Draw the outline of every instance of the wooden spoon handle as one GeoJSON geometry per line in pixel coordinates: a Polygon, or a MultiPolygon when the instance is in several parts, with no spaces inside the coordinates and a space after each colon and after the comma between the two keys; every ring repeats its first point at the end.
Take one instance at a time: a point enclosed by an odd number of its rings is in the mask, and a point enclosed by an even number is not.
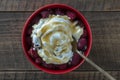
{"type": "Polygon", "coordinates": [[[99,71],[105,76],[109,79],[112,80],[117,80],[108,73],[100,67],[97,65],[91,60],[85,56],[80,52],[77,50],[77,54],[78,52],[80,56],[84,59],[95,68],[99,71]]]}

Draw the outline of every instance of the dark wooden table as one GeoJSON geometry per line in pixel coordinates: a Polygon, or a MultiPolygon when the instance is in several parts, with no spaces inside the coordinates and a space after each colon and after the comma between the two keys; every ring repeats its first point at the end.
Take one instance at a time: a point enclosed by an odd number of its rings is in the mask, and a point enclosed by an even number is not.
{"type": "Polygon", "coordinates": [[[0,80],[108,80],[100,73],[94,68],[92,67],[86,62],[80,67],[77,69],[69,73],[62,75],[54,75],[45,73],[41,71],[36,68],[28,61],[23,52],[23,50],[21,44],[21,32],[24,24],[26,20],[35,10],[44,5],[52,3],[62,3],[67,4],[75,8],[83,13],[83,14],[87,19],[90,24],[92,30],[93,38],[93,45],[89,57],[91,59],[97,64],[103,68],[112,75],[118,80],[120,80],[120,0],[0,0],[0,80]]]}

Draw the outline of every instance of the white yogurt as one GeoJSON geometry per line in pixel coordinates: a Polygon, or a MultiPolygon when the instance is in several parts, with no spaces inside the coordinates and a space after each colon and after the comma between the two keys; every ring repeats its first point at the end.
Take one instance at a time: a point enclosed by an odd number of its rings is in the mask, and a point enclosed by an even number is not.
{"type": "Polygon", "coordinates": [[[71,42],[73,41],[73,36],[78,42],[78,40],[83,33],[83,28],[81,28],[81,27],[77,25],[77,21],[73,22],[71,22],[69,17],[65,16],[57,15],[51,15],[47,18],[41,19],[40,20],[38,23],[38,24],[33,25],[33,29],[31,37],[32,37],[32,41],[34,45],[35,48],[37,48],[37,51],[39,55],[45,62],[49,64],[49,63],[58,64],[62,64],[66,63],[71,60],[71,59],[73,55],[71,42]]]}

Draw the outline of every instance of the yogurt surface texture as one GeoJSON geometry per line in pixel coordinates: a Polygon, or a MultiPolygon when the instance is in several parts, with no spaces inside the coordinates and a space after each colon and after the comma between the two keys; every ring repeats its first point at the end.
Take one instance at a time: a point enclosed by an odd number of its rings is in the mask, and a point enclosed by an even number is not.
{"type": "Polygon", "coordinates": [[[74,40],[73,37],[78,41],[78,40],[83,33],[83,28],[82,28],[78,25],[77,24],[78,22],[76,21],[72,22],[69,17],[60,15],[49,15],[49,17],[47,18],[40,19],[38,23],[33,25],[33,30],[31,35],[33,44],[35,49],[37,49],[37,52],[38,54],[43,60],[44,61],[48,64],[52,63],[53,64],[63,64],[69,62],[72,58],[73,54],[71,42],[74,40]]]}

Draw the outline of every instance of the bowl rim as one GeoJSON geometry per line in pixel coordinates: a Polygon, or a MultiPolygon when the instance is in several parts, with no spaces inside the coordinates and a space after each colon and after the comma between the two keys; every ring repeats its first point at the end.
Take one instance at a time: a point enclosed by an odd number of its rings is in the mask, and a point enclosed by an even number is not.
{"type": "Polygon", "coordinates": [[[44,6],[41,7],[31,14],[26,21],[23,27],[22,32],[22,45],[23,51],[26,56],[30,62],[40,70],[41,70],[47,73],[54,74],[64,74],[72,71],[81,66],[81,63],[82,65],[85,60],[83,58],[81,61],[78,65],[74,66],[74,67],[63,70],[56,71],[54,70],[46,69],[38,65],[28,56],[28,51],[24,48],[26,47],[25,40],[25,31],[26,31],[28,27],[27,27],[30,22],[31,18],[32,20],[36,14],[41,13],[39,12],[45,9],[48,9],[50,7],[54,8],[55,6],[55,9],[57,5],[58,6],[61,8],[62,7],[72,11],[76,13],[77,13],[77,16],[78,14],[80,18],[84,24],[87,30],[87,31],[89,34],[88,33],[89,38],[88,43],[88,47],[85,53],[86,58],[89,54],[92,46],[92,34],[89,23],[88,22],[85,17],[81,14],[81,12],[77,10],[74,8],[73,8],[70,6],[66,4],[63,4],[55,3],[53,4],[48,4],[44,6]]]}

